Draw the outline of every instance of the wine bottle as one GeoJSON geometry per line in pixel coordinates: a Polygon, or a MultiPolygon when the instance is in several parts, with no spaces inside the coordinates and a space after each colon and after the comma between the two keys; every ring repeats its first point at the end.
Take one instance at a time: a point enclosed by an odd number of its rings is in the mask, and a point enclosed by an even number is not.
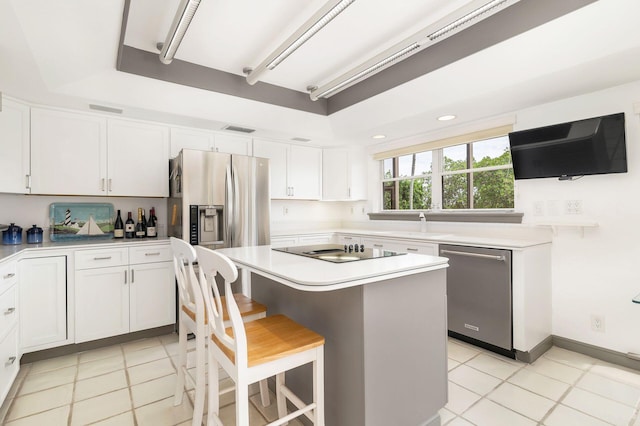
{"type": "Polygon", "coordinates": [[[121,217],[121,211],[117,209],[117,216],[114,225],[114,238],[120,239],[124,237],[124,224],[121,217]]]}
{"type": "Polygon", "coordinates": [[[138,217],[137,222],[135,228],[135,238],[144,238],[146,235],[146,225],[143,219],[144,214],[142,208],[138,208],[138,217]]]}
{"type": "Polygon", "coordinates": [[[135,236],[135,223],[132,218],[132,212],[128,212],[128,218],[125,223],[125,238],[134,238],[135,236]]]}
{"type": "Polygon", "coordinates": [[[157,235],[155,209],[152,207],[150,210],[149,214],[149,218],[146,225],[146,233],[147,237],[152,238],[158,237],[157,236],[157,235]]]}

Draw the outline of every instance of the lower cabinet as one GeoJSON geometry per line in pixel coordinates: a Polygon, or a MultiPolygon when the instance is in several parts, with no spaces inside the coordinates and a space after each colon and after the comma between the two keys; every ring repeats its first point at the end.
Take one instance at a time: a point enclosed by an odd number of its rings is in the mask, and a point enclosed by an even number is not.
{"type": "Polygon", "coordinates": [[[19,334],[20,348],[23,354],[64,344],[68,337],[67,322],[67,293],[66,256],[42,257],[21,259],[18,263],[20,330],[19,334]]]}
{"type": "Polygon", "coordinates": [[[325,234],[313,234],[295,235],[271,237],[271,247],[277,248],[301,245],[323,244],[327,244],[332,243],[333,239],[333,235],[329,233],[325,234]]]}
{"type": "Polygon", "coordinates": [[[382,249],[386,250],[407,253],[423,254],[437,256],[438,254],[438,244],[425,242],[418,242],[406,240],[402,240],[381,238],[372,238],[362,237],[362,243],[368,248],[382,249]]]}
{"type": "Polygon", "coordinates": [[[147,245],[127,248],[94,250],[76,250],[75,293],[75,335],[77,343],[113,336],[175,323],[175,287],[170,247],[167,243],[163,245],[147,245]]]}
{"type": "Polygon", "coordinates": [[[19,371],[20,365],[19,359],[20,355],[18,343],[18,313],[19,311],[17,303],[17,262],[12,261],[0,264],[0,404],[5,399],[19,371]]]}

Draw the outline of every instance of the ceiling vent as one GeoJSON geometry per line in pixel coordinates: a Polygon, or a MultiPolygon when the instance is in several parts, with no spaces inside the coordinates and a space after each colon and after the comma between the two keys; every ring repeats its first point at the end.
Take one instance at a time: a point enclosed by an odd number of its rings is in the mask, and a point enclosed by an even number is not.
{"type": "Polygon", "coordinates": [[[223,126],[223,130],[227,130],[244,133],[251,133],[255,132],[255,129],[246,128],[238,126],[228,125],[224,127],[223,126]]]}
{"type": "Polygon", "coordinates": [[[122,114],[123,110],[118,108],[109,107],[100,105],[93,104],[89,104],[89,108],[95,110],[112,113],[118,114],[122,114]]]}
{"type": "Polygon", "coordinates": [[[309,142],[312,140],[308,139],[299,137],[295,137],[291,138],[292,141],[303,142],[309,142]]]}

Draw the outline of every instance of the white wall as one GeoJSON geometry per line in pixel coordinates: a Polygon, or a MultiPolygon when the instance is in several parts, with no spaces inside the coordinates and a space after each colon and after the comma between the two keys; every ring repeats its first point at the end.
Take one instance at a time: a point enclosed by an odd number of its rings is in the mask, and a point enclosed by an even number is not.
{"type": "MultiPolygon", "coordinates": [[[[116,210],[120,209],[124,220],[126,220],[127,211],[131,211],[135,221],[137,217],[137,208],[144,208],[147,215],[150,208],[155,207],[158,220],[158,236],[166,236],[166,198],[145,198],[111,197],[48,196],[4,194],[0,194],[0,224],[15,223],[22,227],[24,232],[34,224],[42,228],[44,232],[44,241],[49,241],[49,204],[54,203],[111,203],[114,207],[114,215],[116,210]]],[[[26,234],[23,234],[23,243],[26,243],[26,234]]]]}
{"type": "Polygon", "coordinates": [[[350,218],[354,220],[359,220],[362,218],[368,219],[366,207],[367,202],[340,202],[336,201],[332,202],[326,202],[299,200],[272,200],[271,205],[271,234],[302,233],[306,231],[311,231],[341,228],[343,220],[350,218]]]}
{"type": "MultiPolygon", "coordinates": [[[[517,237],[552,235],[553,334],[559,336],[617,351],[640,353],[640,305],[631,303],[631,299],[640,293],[640,278],[635,266],[640,264],[640,142],[640,116],[633,110],[639,111],[640,85],[640,81],[634,83],[534,107],[516,112],[515,130],[524,129],[625,111],[627,139],[628,173],[605,175],[587,176],[575,181],[561,181],[552,178],[516,181],[515,210],[524,213],[523,225],[502,224],[428,223],[428,232],[454,232],[517,237]],[[542,221],[597,222],[598,227],[584,228],[584,237],[581,228],[562,227],[553,235],[550,228],[534,225],[542,221]],[[596,332],[591,329],[591,314],[604,318],[604,332],[596,332]],[[568,214],[565,208],[567,201],[581,201],[582,214],[568,214]]],[[[347,226],[378,229],[418,230],[419,224],[415,222],[385,221],[365,221],[343,224],[347,226]]],[[[379,163],[372,161],[369,170],[370,181],[368,210],[377,211],[380,206],[380,176],[379,163]]]]}
{"type": "Polygon", "coordinates": [[[625,112],[628,173],[588,176],[575,181],[560,181],[554,178],[516,181],[516,209],[525,213],[524,223],[560,218],[571,221],[592,220],[599,224],[594,228],[585,228],[583,236],[579,228],[560,228],[553,237],[552,252],[553,314],[553,334],[622,352],[640,353],[640,306],[631,302],[632,298],[640,292],[640,280],[637,276],[636,266],[640,260],[640,192],[640,118],[632,106],[640,100],[640,81],[635,83],[535,107],[517,113],[516,130],[618,112],[625,112]],[[583,214],[565,214],[566,200],[581,200],[583,214]],[[591,314],[604,317],[605,332],[596,332],[591,329],[591,314]]]}

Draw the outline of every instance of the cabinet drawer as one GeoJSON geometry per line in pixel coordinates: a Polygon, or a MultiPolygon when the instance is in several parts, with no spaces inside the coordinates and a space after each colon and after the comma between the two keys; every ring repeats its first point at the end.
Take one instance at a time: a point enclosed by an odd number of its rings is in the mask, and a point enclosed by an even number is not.
{"type": "Polygon", "coordinates": [[[407,242],[399,240],[371,239],[367,239],[363,239],[363,243],[366,247],[406,253],[410,253],[423,254],[437,256],[438,250],[437,244],[429,243],[425,243],[407,242]]]}
{"type": "Polygon", "coordinates": [[[5,336],[7,331],[17,323],[17,307],[16,286],[13,286],[0,296],[0,339],[5,336]]]}
{"type": "Polygon", "coordinates": [[[85,250],[79,250],[75,252],[75,270],[106,267],[119,266],[128,264],[128,248],[120,248],[118,249],[107,249],[85,250]]]}
{"type": "Polygon", "coordinates": [[[133,264],[172,261],[172,252],[169,244],[148,245],[136,247],[129,247],[129,263],[133,264]]]}
{"type": "Polygon", "coordinates": [[[0,266],[0,294],[7,290],[12,285],[17,282],[17,262],[12,261],[7,263],[0,266]]]}
{"type": "Polygon", "coordinates": [[[20,367],[20,363],[18,351],[18,327],[13,327],[9,334],[0,342],[0,401],[4,401],[18,373],[20,367]]]}

